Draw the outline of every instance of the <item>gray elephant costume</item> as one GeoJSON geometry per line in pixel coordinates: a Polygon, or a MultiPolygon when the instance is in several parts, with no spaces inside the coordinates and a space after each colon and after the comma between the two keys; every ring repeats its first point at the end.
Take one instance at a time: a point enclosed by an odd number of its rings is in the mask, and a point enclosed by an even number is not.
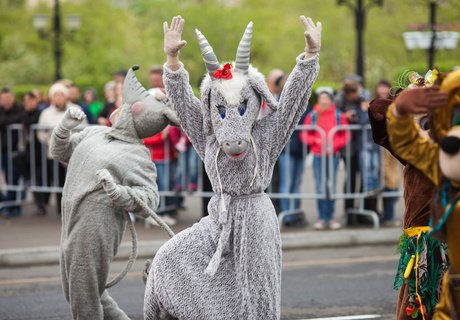
{"type": "Polygon", "coordinates": [[[274,208],[270,199],[263,191],[269,186],[273,169],[277,159],[307,107],[312,85],[319,71],[318,54],[307,60],[301,54],[287,82],[279,103],[271,95],[262,75],[249,65],[250,47],[252,36],[252,21],[246,29],[238,48],[234,71],[228,63],[222,69],[211,47],[205,37],[197,30],[197,34],[208,73],[201,87],[202,102],[195,97],[189,83],[189,75],[182,65],[175,72],[165,65],[164,79],[167,92],[176,109],[182,127],[203,161],[215,193],[208,206],[210,215],[172,238],[160,248],[153,261],[148,277],[144,303],[144,319],[280,319],[281,257],[280,232],[274,208]],[[256,120],[262,103],[266,103],[273,111],[264,118],[256,120]]]}
{"type": "Polygon", "coordinates": [[[66,299],[70,302],[73,319],[129,319],[106,291],[110,264],[116,254],[123,235],[128,218],[127,211],[148,217],[150,208],[155,209],[158,205],[159,199],[156,182],[156,169],[142,140],[159,132],[167,126],[170,120],[175,121],[173,111],[162,102],[149,95],[136,79],[133,67],[128,73],[124,82],[123,99],[119,119],[112,128],[100,126],[89,127],[79,133],[70,133],[85,117],[80,110],[69,109],[61,122],[53,132],[50,147],[52,158],[69,164],[63,192],[62,213],[62,227],[60,253],[61,275],[63,288],[66,299]]]}

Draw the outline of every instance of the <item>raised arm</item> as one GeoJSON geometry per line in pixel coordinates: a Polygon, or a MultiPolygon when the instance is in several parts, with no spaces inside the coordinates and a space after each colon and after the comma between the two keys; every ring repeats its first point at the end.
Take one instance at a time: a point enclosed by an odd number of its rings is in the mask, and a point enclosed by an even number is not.
{"type": "Polygon", "coordinates": [[[439,146],[429,138],[424,138],[419,135],[418,129],[414,122],[412,113],[425,113],[433,108],[447,104],[447,95],[439,92],[438,88],[418,88],[404,91],[400,94],[394,103],[390,105],[387,114],[387,129],[391,148],[397,156],[406,161],[421,171],[436,185],[438,185],[440,176],[440,171],[438,163],[439,146]]]}
{"type": "Polygon", "coordinates": [[[181,126],[202,159],[204,158],[204,153],[206,141],[203,126],[203,117],[200,100],[194,94],[192,88],[189,83],[189,76],[179,58],[180,49],[186,45],[186,41],[181,39],[185,21],[179,16],[172,18],[171,27],[164,21],[164,50],[167,56],[167,61],[164,67],[164,81],[167,94],[169,98],[172,102],[179,118],[181,126]]]}
{"type": "Polygon", "coordinates": [[[321,33],[322,27],[320,21],[315,25],[311,19],[301,16],[300,18],[305,30],[304,34],[306,41],[306,48],[304,53],[297,57],[297,63],[287,80],[281,96],[278,110],[269,115],[267,120],[273,124],[274,128],[270,132],[271,136],[272,160],[276,159],[290,138],[303,113],[306,111],[313,84],[319,72],[319,52],[321,45],[321,33]]]}
{"type": "Polygon", "coordinates": [[[86,117],[82,110],[72,107],[67,109],[63,118],[60,123],[56,126],[51,135],[49,148],[51,157],[56,160],[64,162],[68,162],[76,146],[86,135],[88,128],[81,132],[72,134],[71,131],[83,122],[86,117]]]}

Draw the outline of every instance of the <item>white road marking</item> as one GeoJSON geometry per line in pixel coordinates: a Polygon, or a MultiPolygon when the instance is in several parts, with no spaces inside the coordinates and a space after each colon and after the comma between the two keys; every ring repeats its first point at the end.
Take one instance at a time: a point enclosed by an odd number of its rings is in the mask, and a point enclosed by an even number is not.
{"type": "Polygon", "coordinates": [[[374,314],[376,315],[358,315],[350,316],[332,317],[324,318],[306,319],[299,319],[302,320],[354,320],[381,319],[381,315],[378,315],[374,314]]]}

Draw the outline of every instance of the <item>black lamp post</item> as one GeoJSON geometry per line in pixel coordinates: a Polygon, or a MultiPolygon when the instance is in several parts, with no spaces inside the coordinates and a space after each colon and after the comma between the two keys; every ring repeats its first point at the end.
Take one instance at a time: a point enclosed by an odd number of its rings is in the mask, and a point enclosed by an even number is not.
{"type": "Polygon", "coordinates": [[[430,46],[428,50],[428,65],[430,70],[433,69],[434,65],[436,48],[435,49],[436,41],[436,13],[437,5],[436,0],[430,0],[429,7],[429,13],[431,36],[431,41],[430,46]]]}
{"type": "Polygon", "coordinates": [[[371,0],[365,5],[364,0],[356,0],[354,5],[352,0],[337,0],[337,5],[345,5],[349,7],[353,12],[355,16],[356,42],[356,73],[362,77],[364,83],[364,46],[364,33],[366,21],[366,11],[374,6],[383,6],[383,0],[371,0]]]}
{"type": "MultiPolygon", "coordinates": [[[[54,0],[53,14],[52,23],[52,30],[51,28],[53,47],[53,53],[55,69],[55,81],[60,80],[62,77],[61,67],[62,57],[62,34],[63,34],[60,9],[60,0],[54,0]]],[[[50,38],[50,32],[47,32],[46,29],[48,22],[48,15],[44,14],[36,14],[34,17],[34,26],[37,30],[41,38],[50,38]]],[[[77,15],[67,15],[67,26],[69,31],[73,32],[77,30],[80,26],[80,17],[77,15]]]]}

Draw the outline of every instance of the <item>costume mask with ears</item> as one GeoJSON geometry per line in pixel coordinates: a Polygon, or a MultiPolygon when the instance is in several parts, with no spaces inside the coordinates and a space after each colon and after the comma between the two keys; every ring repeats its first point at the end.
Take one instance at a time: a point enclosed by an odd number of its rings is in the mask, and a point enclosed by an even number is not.
{"type": "Polygon", "coordinates": [[[162,131],[166,126],[170,124],[178,126],[179,124],[177,117],[174,112],[168,104],[168,100],[163,96],[153,96],[148,93],[136,77],[134,71],[139,69],[139,66],[135,65],[128,72],[125,78],[123,86],[123,101],[116,116],[111,135],[122,140],[133,140],[135,141],[152,136],[162,131]]]}
{"type": "Polygon", "coordinates": [[[205,124],[205,130],[208,135],[214,133],[219,144],[223,151],[232,159],[243,159],[252,143],[253,148],[252,129],[258,115],[262,102],[266,103],[271,109],[276,110],[276,103],[270,93],[262,75],[256,70],[250,66],[250,48],[252,36],[253,25],[251,21],[247,26],[237,50],[234,70],[228,62],[221,70],[219,62],[212,48],[202,33],[198,29],[196,32],[203,57],[208,73],[201,87],[201,93],[203,100],[205,124]]]}

